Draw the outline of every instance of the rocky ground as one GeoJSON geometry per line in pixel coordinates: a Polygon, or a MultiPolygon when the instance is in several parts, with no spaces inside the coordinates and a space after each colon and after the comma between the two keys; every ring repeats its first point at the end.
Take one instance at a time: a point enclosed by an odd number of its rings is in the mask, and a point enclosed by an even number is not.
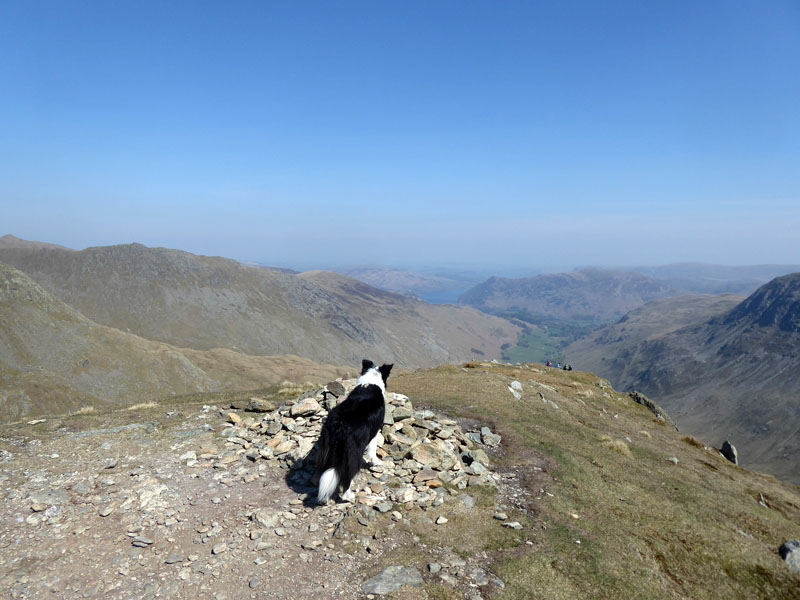
{"type": "Polygon", "coordinates": [[[466,557],[450,546],[427,547],[415,533],[419,527],[437,528],[478,511],[492,511],[497,529],[522,530],[512,515],[530,503],[514,473],[497,473],[491,466],[500,449],[500,437],[478,423],[457,422],[431,412],[416,410],[406,396],[389,393],[380,465],[363,470],[356,482],[356,502],[315,506],[310,456],[326,411],[355,385],[353,380],[332,383],[280,407],[259,399],[232,406],[157,407],[77,418],[38,420],[0,430],[0,588],[12,598],[359,598],[388,593],[399,586],[403,598],[425,598],[432,584],[452,597],[489,598],[505,585],[490,570],[486,553],[466,557]],[[425,567],[403,564],[403,548],[424,548],[425,567]]]}

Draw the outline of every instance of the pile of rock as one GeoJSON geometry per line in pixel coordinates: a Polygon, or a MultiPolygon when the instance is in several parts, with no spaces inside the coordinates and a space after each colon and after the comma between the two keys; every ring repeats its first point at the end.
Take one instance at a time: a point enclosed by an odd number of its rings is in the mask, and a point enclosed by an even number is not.
{"type": "MultiPolygon", "coordinates": [[[[437,415],[429,410],[415,410],[410,400],[405,395],[388,392],[384,424],[379,439],[378,455],[384,463],[362,471],[352,484],[359,504],[384,512],[391,510],[394,503],[440,506],[447,495],[445,484],[454,492],[472,486],[495,486],[499,477],[491,471],[487,449],[499,447],[501,438],[487,427],[465,432],[456,421],[437,415]]],[[[335,381],[282,406],[270,406],[264,402],[254,403],[262,412],[258,416],[242,418],[236,411],[227,415],[232,425],[221,432],[229,444],[239,447],[250,461],[273,461],[288,471],[287,479],[293,487],[309,494],[314,493],[314,455],[322,424],[329,411],[353,389],[357,380],[335,381]]]]}

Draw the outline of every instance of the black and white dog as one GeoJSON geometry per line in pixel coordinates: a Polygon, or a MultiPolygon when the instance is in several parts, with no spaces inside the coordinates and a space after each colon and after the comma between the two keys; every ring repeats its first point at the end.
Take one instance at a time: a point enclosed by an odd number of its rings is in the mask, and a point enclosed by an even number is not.
{"type": "Polygon", "coordinates": [[[323,426],[317,448],[316,475],[319,481],[317,502],[324,503],[338,493],[339,487],[343,491],[341,498],[348,501],[354,500],[354,493],[349,489],[352,480],[361,468],[362,456],[365,450],[371,463],[377,466],[383,462],[376,457],[378,434],[382,428],[385,412],[385,385],[393,364],[387,364],[377,367],[372,361],[364,359],[362,363],[362,371],[355,388],[342,403],[331,410],[323,426]]]}

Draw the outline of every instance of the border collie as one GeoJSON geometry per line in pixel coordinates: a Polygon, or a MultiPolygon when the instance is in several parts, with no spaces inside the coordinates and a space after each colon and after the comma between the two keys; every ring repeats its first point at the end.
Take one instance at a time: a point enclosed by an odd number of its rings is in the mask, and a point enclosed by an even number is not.
{"type": "Polygon", "coordinates": [[[393,364],[387,364],[377,367],[372,361],[364,359],[362,363],[362,371],[355,388],[342,403],[331,410],[322,428],[317,449],[316,472],[319,482],[317,501],[322,504],[338,493],[340,487],[343,492],[340,499],[354,501],[354,494],[350,489],[351,482],[361,468],[362,456],[366,448],[368,458],[373,465],[383,464],[376,454],[379,433],[382,427],[385,413],[385,385],[393,364]]]}

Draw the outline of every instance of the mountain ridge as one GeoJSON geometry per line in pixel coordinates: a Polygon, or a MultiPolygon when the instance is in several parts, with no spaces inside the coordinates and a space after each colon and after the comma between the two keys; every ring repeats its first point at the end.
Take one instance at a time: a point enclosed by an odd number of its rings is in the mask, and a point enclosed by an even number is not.
{"type": "Polygon", "coordinates": [[[576,272],[539,275],[529,278],[514,279],[494,277],[464,293],[458,303],[470,305],[495,314],[531,315],[538,319],[557,318],[587,318],[600,321],[618,318],[626,312],[650,299],[679,294],[662,282],[640,274],[596,268],[587,268],[576,272]]]}
{"type": "Polygon", "coordinates": [[[0,262],[0,410],[0,421],[68,412],[88,407],[96,408],[135,404],[144,401],[157,401],[170,396],[238,389],[257,389],[284,381],[329,380],[344,372],[343,368],[320,364],[295,356],[270,356],[254,357],[219,349],[203,351],[178,348],[95,323],[45,290],[25,274],[0,262]]]}
{"type": "Polygon", "coordinates": [[[226,347],[252,355],[301,354],[319,362],[351,363],[368,354],[408,368],[479,357],[499,357],[501,344],[515,342],[518,328],[506,321],[474,311],[466,328],[460,325],[465,311],[453,307],[433,309],[421,301],[384,291],[352,279],[331,279],[337,285],[321,286],[313,276],[243,265],[231,259],[200,256],[178,250],[130,244],[67,252],[58,249],[0,248],[0,259],[25,272],[54,295],[98,323],[134,333],[148,339],[197,350],[226,347]],[[390,333],[374,323],[392,324],[390,333]]]}

